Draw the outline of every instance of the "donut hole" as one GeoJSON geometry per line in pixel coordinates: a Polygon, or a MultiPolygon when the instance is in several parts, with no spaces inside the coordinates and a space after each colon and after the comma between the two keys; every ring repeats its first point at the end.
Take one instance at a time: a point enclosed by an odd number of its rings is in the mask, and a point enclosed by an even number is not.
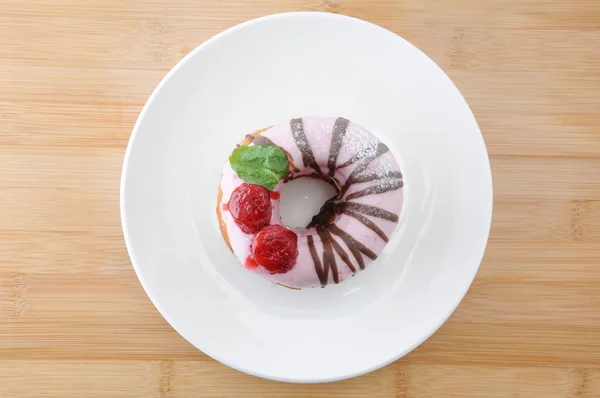
{"type": "Polygon", "coordinates": [[[325,202],[336,195],[336,190],[332,185],[321,179],[301,177],[290,181],[283,185],[280,191],[280,195],[279,212],[284,224],[292,228],[301,227],[305,227],[310,223],[313,216],[317,215],[325,202]]]}

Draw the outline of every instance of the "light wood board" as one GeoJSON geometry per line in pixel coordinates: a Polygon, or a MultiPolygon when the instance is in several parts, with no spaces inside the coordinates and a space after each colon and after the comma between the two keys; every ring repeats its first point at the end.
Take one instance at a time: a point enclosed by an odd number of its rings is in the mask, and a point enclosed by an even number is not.
{"type": "Polygon", "coordinates": [[[0,0],[0,347],[0,397],[400,397],[495,397],[586,398],[600,396],[600,2],[596,0],[279,0],[157,0],[0,0]],[[471,290],[453,316],[432,338],[406,357],[372,374],[343,382],[312,386],[279,384],[245,375],[219,364],[189,345],[157,313],[137,281],[126,253],[119,220],[119,182],[122,159],[133,124],[146,99],[166,72],[194,47],[220,31],[256,16],[295,10],[316,10],[342,13],[375,22],[403,36],[431,56],[450,75],[471,105],[486,139],[493,169],[495,204],[493,226],[486,256],[471,290]]]}

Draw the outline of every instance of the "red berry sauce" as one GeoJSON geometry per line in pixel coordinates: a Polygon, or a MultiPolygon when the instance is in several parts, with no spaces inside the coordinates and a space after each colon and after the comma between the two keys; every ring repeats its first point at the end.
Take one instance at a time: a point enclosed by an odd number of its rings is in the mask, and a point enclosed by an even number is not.
{"type": "Polygon", "coordinates": [[[252,271],[256,270],[257,267],[258,269],[259,264],[251,257],[247,257],[245,263],[244,262],[244,267],[249,270],[252,271]]]}

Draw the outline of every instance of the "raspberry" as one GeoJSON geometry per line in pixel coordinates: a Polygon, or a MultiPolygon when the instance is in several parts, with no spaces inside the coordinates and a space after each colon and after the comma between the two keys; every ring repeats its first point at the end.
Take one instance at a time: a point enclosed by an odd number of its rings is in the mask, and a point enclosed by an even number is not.
{"type": "Polygon", "coordinates": [[[271,274],[276,274],[285,273],[292,269],[295,264],[298,254],[297,235],[292,231],[280,225],[270,225],[261,230],[255,237],[253,242],[251,248],[255,261],[266,269],[271,274]]]}
{"type": "Polygon", "coordinates": [[[236,223],[242,231],[248,234],[254,234],[270,222],[271,216],[271,206],[269,192],[266,188],[258,185],[243,183],[234,190],[229,201],[228,206],[230,212],[236,223]]]}

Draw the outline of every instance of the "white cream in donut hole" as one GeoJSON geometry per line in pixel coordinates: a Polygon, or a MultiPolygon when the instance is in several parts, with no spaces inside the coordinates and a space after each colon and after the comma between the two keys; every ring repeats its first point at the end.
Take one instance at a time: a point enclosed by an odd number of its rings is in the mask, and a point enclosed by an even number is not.
{"type": "MultiPolygon", "coordinates": [[[[334,185],[337,194],[332,200],[325,203],[322,210],[307,227],[293,228],[298,236],[298,256],[292,269],[286,273],[272,274],[260,266],[253,270],[272,282],[295,288],[317,287],[341,282],[367,267],[381,252],[397,226],[403,202],[403,180],[399,165],[391,151],[367,130],[343,118],[329,117],[305,117],[292,120],[275,126],[265,131],[253,141],[251,145],[277,145],[287,153],[290,160],[290,172],[272,191],[279,192],[286,181],[306,176],[320,178],[334,185]]],[[[228,211],[221,211],[233,253],[242,265],[251,254],[252,235],[242,232],[228,211]]],[[[219,206],[223,209],[235,188],[244,183],[227,162],[224,167],[221,182],[222,197],[219,206]]],[[[284,225],[279,214],[277,195],[271,195],[272,213],[271,224],[284,225]]]]}

